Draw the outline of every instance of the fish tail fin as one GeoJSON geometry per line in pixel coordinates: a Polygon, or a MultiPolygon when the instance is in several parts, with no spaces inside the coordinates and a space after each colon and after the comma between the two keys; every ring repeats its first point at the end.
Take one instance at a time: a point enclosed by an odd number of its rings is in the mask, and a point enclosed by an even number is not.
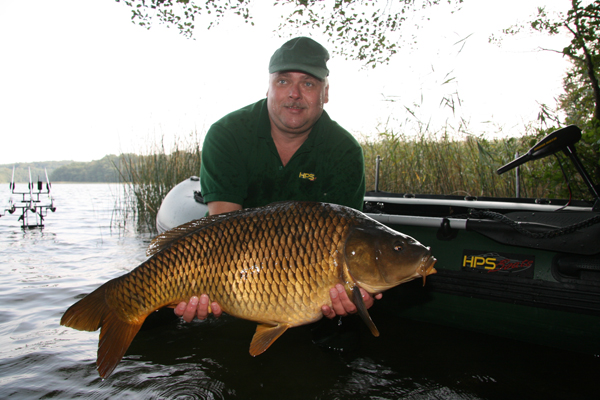
{"type": "Polygon", "coordinates": [[[101,327],[104,319],[110,310],[105,300],[106,285],[103,285],[74,304],[65,312],[61,319],[60,324],[69,327],[79,330],[91,331],[95,331],[101,327]]]}
{"type": "Polygon", "coordinates": [[[105,299],[106,283],[70,307],[61,318],[61,325],[79,330],[94,331],[101,327],[98,351],[97,366],[100,377],[105,378],[110,375],[125,353],[131,342],[143,324],[145,317],[141,318],[137,321],[124,321],[110,308],[105,299]]]}
{"type": "Polygon", "coordinates": [[[105,378],[111,374],[121,360],[132,341],[142,326],[144,319],[136,323],[122,321],[113,311],[105,318],[100,332],[99,343],[97,358],[97,369],[100,377],[105,378]]]}

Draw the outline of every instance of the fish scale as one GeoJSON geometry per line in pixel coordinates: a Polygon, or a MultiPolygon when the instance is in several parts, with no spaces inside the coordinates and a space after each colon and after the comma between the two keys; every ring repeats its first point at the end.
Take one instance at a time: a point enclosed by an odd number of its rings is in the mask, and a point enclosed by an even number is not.
{"type": "MultiPolygon", "coordinates": [[[[176,264],[182,277],[181,283],[188,282],[187,286],[181,287],[177,294],[178,300],[186,300],[193,295],[206,292],[211,299],[218,302],[223,310],[232,315],[261,320],[270,319],[274,312],[284,313],[286,322],[295,321],[299,324],[314,320],[320,316],[320,307],[328,301],[328,287],[316,296],[311,297],[310,293],[319,292],[314,279],[310,279],[310,275],[317,275],[317,267],[322,270],[324,266],[322,261],[316,268],[310,268],[310,264],[304,268],[297,267],[305,264],[305,259],[297,254],[309,253],[297,236],[307,234],[306,229],[314,229],[313,225],[322,231],[314,239],[326,236],[332,225],[331,221],[315,221],[310,225],[291,225],[287,223],[276,225],[276,221],[272,219],[265,221],[257,217],[243,220],[237,227],[246,234],[240,237],[229,225],[235,224],[237,220],[231,220],[223,227],[215,227],[200,232],[204,240],[199,240],[196,235],[190,236],[164,254],[164,259],[159,258],[155,261],[159,264],[173,262],[172,254],[180,254],[176,264]],[[279,292],[285,296],[285,310],[275,297],[268,298],[269,302],[265,301],[266,296],[256,294],[270,292],[271,285],[266,274],[270,253],[269,249],[279,254],[269,270],[271,275],[276,275],[281,282],[279,292]],[[197,247],[188,245],[192,241],[209,243],[214,251],[208,252],[207,257],[200,257],[204,254],[196,250],[196,257],[190,253],[197,247]],[[233,264],[225,264],[224,259],[225,254],[230,254],[234,248],[245,248],[239,260],[233,264]],[[229,268],[233,273],[226,286],[218,284],[218,277],[229,268]],[[203,271],[207,273],[193,279],[189,276],[195,272],[203,271]],[[212,268],[194,268],[195,264],[212,266],[212,268]],[[296,289],[292,291],[286,290],[287,285],[292,285],[296,289]],[[312,311],[306,312],[306,306],[312,305],[312,311]],[[270,245],[265,237],[274,238],[270,245]],[[305,228],[305,232],[300,233],[298,227],[305,228]],[[197,286],[189,284],[198,280],[197,286]],[[239,295],[233,297],[229,296],[233,292],[239,295]]],[[[331,264],[334,252],[339,244],[339,234],[336,240],[325,240],[325,246],[314,246],[318,254],[313,260],[325,260],[326,264],[331,264]]],[[[328,283],[332,286],[339,280],[334,271],[320,282],[322,287],[328,283]]],[[[144,276],[145,287],[152,287],[148,283],[149,277],[144,276]]],[[[171,294],[164,296],[157,296],[162,300],[173,296],[171,294]]],[[[140,308],[146,310],[149,305],[140,308]]],[[[141,279],[133,275],[133,279],[141,279]]]]}
{"type": "Polygon", "coordinates": [[[434,262],[429,250],[411,238],[388,228],[357,211],[346,207],[323,203],[301,202],[284,202],[262,207],[213,216],[188,223],[159,235],[150,245],[148,251],[150,258],[129,273],[109,281],[69,308],[62,317],[61,324],[77,329],[94,331],[101,327],[97,361],[99,374],[104,378],[113,371],[148,315],[161,307],[172,306],[205,293],[228,314],[260,323],[250,345],[250,354],[257,355],[263,352],[288,328],[316,321],[322,317],[321,306],[332,304],[329,292],[337,283],[342,283],[361,316],[374,334],[379,335],[362,301],[360,287],[374,294],[409,280],[435,273],[434,262]]]}

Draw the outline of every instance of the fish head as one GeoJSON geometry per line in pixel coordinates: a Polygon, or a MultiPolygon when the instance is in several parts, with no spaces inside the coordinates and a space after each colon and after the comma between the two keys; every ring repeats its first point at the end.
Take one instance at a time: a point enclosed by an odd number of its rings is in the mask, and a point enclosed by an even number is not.
{"type": "Polygon", "coordinates": [[[393,230],[382,224],[378,223],[355,227],[350,233],[345,243],[344,252],[345,259],[349,274],[356,283],[370,293],[378,293],[417,278],[423,278],[423,285],[427,275],[436,273],[434,266],[436,259],[432,256],[430,248],[423,245],[412,237],[393,230]]]}

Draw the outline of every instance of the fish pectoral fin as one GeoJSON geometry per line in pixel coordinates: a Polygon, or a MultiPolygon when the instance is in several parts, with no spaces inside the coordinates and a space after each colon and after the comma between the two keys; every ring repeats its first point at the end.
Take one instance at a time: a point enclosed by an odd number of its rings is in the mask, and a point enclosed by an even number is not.
{"type": "Polygon", "coordinates": [[[274,326],[266,324],[259,324],[257,327],[250,346],[250,355],[255,356],[260,355],[270,347],[274,341],[278,339],[290,326],[286,324],[278,324],[274,326]]]}
{"type": "Polygon", "coordinates": [[[377,328],[372,320],[364,303],[360,290],[359,286],[354,286],[352,289],[352,296],[354,304],[356,305],[358,314],[365,323],[370,330],[373,335],[377,337],[379,336],[379,332],[377,328]]]}

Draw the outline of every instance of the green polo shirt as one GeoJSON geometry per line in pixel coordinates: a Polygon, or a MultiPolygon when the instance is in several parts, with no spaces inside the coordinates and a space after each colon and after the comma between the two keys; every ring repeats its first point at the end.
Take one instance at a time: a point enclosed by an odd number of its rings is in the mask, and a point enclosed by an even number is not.
{"type": "Polygon", "coordinates": [[[271,135],[266,98],[229,114],[213,124],[207,133],[202,149],[201,190],[206,202],[223,201],[241,204],[243,208],[262,206],[278,201],[291,200],[329,202],[362,210],[365,188],[364,158],[361,147],[351,134],[337,124],[324,112],[311,131],[307,139],[291,158],[287,165],[283,166],[271,135]]]}

